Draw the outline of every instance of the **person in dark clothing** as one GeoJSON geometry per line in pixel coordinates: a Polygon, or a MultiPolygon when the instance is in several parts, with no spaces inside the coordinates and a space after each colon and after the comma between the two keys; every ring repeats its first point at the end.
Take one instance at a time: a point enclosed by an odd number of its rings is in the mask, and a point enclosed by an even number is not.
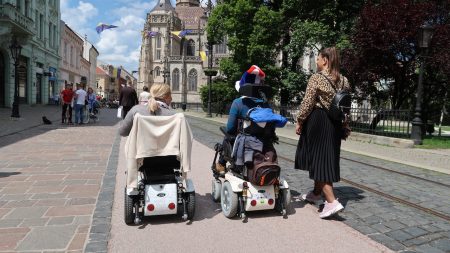
{"type": "Polygon", "coordinates": [[[132,85],[131,81],[128,81],[128,84],[123,87],[122,88],[119,95],[119,106],[123,106],[123,112],[122,116],[124,120],[128,112],[134,105],[138,104],[138,99],[137,94],[132,85]]]}
{"type": "Polygon", "coordinates": [[[342,76],[339,72],[339,56],[335,47],[321,49],[316,61],[318,72],[310,77],[302,103],[297,117],[296,134],[300,135],[296,153],[295,168],[309,171],[309,175],[310,179],[314,180],[314,189],[308,193],[301,196],[302,199],[313,203],[318,203],[322,201],[322,193],[324,194],[326,201],[323,209],[319,216],[322,218],[327,218],[345,209],[335,196],[333,190],[333,183],[340,181],[340,162],[341,139],[342,123],[331,120],[327,113],[337,90],[350,90],[350,86],[346,77],[342,76]]]}
{"type": "MultiPolygon", "coordinates": [[[[242,124],[242,120],[246,118],[247,114],[250,109],[258,106],[267,108],[270,107],[267,102],[260,98],[250,97],[246,96],[242,96],[235,99],[231,106],[227,123],[226,132],[231,135],[237,135],[239,130],[239,124],[242,124]]],[[[265,73],[256,65],[252,65],[249,70],[246,71],[241,78],[241,80],[236,82],[235,88],[239,92],[241,87],[248,85],[262,85],[265,77],[265,73]]],[[[226,162],[223,157],[219,157],[219,161],[216,165],[216,171],[221,174],[225,173],[226,162]]]]}

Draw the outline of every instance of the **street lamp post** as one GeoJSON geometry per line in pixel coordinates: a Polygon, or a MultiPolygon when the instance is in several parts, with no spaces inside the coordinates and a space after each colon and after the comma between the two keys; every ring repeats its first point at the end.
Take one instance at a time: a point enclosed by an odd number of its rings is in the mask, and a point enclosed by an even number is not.
{"type": "Polygon", "coordinates": [[[421,117],[421,111],[422,111],[421,107],[423,92],[423,78],[425,63],[425,59],[433,33],[433,29],[430,25],[425,25],[420,28],[419,33],[418,44],[422,51],[420,55],[422,59],[420,64],[419,73],[416,102],[414,118],[412,121],[412,125],[411,138],[414,142],[415,145],[422,145],[422,133],[423,123],[421,117]]]}
{"type": "Polygon", "coordinates": [[[18,43],[16,38],[15,37],[9,48],[13,59],[14,61],[15,84],[14,91],[14,99],[12,107],[12,112],[11,117],[16,118],[20,118],[19,109],[19,102],[18,87],[19,89],[18,68],[19,58],[21,54],[21,52],[22,46],[18,43]]]}
{"type": "MultiPolygon", "coordinates": [[[[212,86],[211,88],[212,82],[212,77],[211,72],[208,76],[208,110],[207,117],[212,117],[211,108],[211,92],[212,86]]],[[[212,56],[213,58],[212,51],[212,43],[208,42],[208,69],[211,70],[212,70],[212,56]]]]}

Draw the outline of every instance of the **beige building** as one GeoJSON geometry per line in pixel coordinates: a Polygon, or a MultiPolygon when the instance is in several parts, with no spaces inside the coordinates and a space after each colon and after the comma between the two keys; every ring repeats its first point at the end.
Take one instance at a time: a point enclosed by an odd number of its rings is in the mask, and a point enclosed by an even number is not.
{"type": "MultiPolygon", "coordinates": [[[[84,77],[86,73],[82,73],[82,56],[84,41],[63,21],[61,21],[61,40],[60,53],[61,59],[59,67],[58,83],[60,89],[64,89],[65,85],[71,83],[75,84],[77,83],[81,83],[83,75],[84,77]]],[[[86,68],[86,63],[84,63],[84,68],[86,68]]]]}
{"type": "Polygon", "coordinates": [[[93,88],[95,92],[99,92],[97,84],[96,85],[97,75],[96,69],[97,67],[97,59],[99,55],[99,53],[95,47],[87,40],[87,36],[85,36],[83,40],[84,41],[83,52],[83,58],[87,60],[90,64],[89,68],[89,74],[85,77],[87,77],[87,84],[88,86],[93,88]]]}
{"type": "MultiPolygon", "coordinates": [[[[170,85],[172,89],[173,103],[200,103],[200,98],[199,91],[200,87],[207,84],[207,78],[203,70],[208,67],[207,59],[200,54],[207,52],[205,27],[207,21],[206,10],[200,4],[198,0],[176,0],[176,7],[171,6],[170,0],[159,0],[158,4],[148,13],[142,34],[142,43],[140,57],[137,91],[141,92],[144,85],[149,87],[154,83],[166,83],[170,85]],[[189,32],[183,36],[177,36],[176,33],[184,30],[189,32]]],[[[213,67],[218,67],[219,58],[228,56],[228,52],[225,41],[225,44],[214,46],[214,51],[213,67]]]]}

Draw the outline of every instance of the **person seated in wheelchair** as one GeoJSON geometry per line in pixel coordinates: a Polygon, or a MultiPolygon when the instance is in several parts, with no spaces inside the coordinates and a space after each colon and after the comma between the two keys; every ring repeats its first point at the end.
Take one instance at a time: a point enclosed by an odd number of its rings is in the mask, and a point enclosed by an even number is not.
{"type": "Polygon", "coordinates": [[[125,118],[122,120],[121,125],[119,129],[119,134],[122,136],[128,136],[133,125],[134,116],[138,113],[143,116],[148,116],[152,115],[159,116],[169,116],[175,114],[175,113],[170,106],[172,99],[170,86],[165,84],[152,84],[150,91],[151,97],[147,105],[139,104],[132,107],[125,118]]]}
{"type": "Polygon", "coordinates": [[[238,134],[245,135],[246,142],[254,144],[253,148],[257,150],[264,148],[266,150],[273,150],[273,142],[276,141],[275,126],[274,122],[268,123],[258,123],[254,122],[249,119],[249,113],[255,108],[266,108],[271,110],[266,97],[271,95],[271,87],[264,85],[265,73],[258,66],[253,65],[243,74],[240,80],[236,82],[235,88],[240,93],[241,97],[235,99],[232,103],[226,128],[221,130],[226,134],[223,143],[223,150],[220,154],[218,162],[215,167],[217,173],[224,175],[226,170],[226,162],[234,162],[233,169],[239,172],[243,172],[244,164],[253,159],[251,152],[247,153],[246,157],[242,157],[243,152],[239,152],[239,145],[234,144],[235,138],[238,134]]]}
{"type": "MultiPolygon", "coordinates": [[[[153,84],[150,90],[151,97],[147,105],[139,104],[132,107],[128,113],[124,120],[123,119],[119,128],[119,134],[125,137],[129,135],[132,128],[134,120],[137,114],[144,116],[171,116],[176,113],[170,108],[170,104],[172,100],[170,86],[165,84],[153,84]]],[[[149,161],[155,159],[144,159],[139,167],[144,167],[151,162],[149,161]]],[[[136,188],[135,178],[128,183],[132,184],[132,187],[136,188]]],[[[127,192],[132,192],[133,190],[131,189],[127,192]]]]}

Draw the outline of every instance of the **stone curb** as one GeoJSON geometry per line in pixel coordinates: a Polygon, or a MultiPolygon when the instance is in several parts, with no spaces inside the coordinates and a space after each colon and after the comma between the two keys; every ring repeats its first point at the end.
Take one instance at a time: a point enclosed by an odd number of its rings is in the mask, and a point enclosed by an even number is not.
{"type": "Polygon", "coordinates": [[[386,145],[394,147],[407,148],[412,148],[414,147],[414,143],[412,140],[389,137],[373,135],[366,134],[362,133],[352,132],[350,136],[349,137],[350,140],[371,143],[382,145],[386,145]]]}
{"type": "Polygon", "coordinates": [[[112,207],[114,200],[114,194],[116,182],[116,175],[119,153],[121,136],[117,135],[113,144],[110,155],[108,160],[107,169],[103,178],[101,187],[93,216],[93,218],[87,242],[85,246],[84,252],[107,252],[108,248],[108,242],[110,235],[112,211],[112,207]]]}

